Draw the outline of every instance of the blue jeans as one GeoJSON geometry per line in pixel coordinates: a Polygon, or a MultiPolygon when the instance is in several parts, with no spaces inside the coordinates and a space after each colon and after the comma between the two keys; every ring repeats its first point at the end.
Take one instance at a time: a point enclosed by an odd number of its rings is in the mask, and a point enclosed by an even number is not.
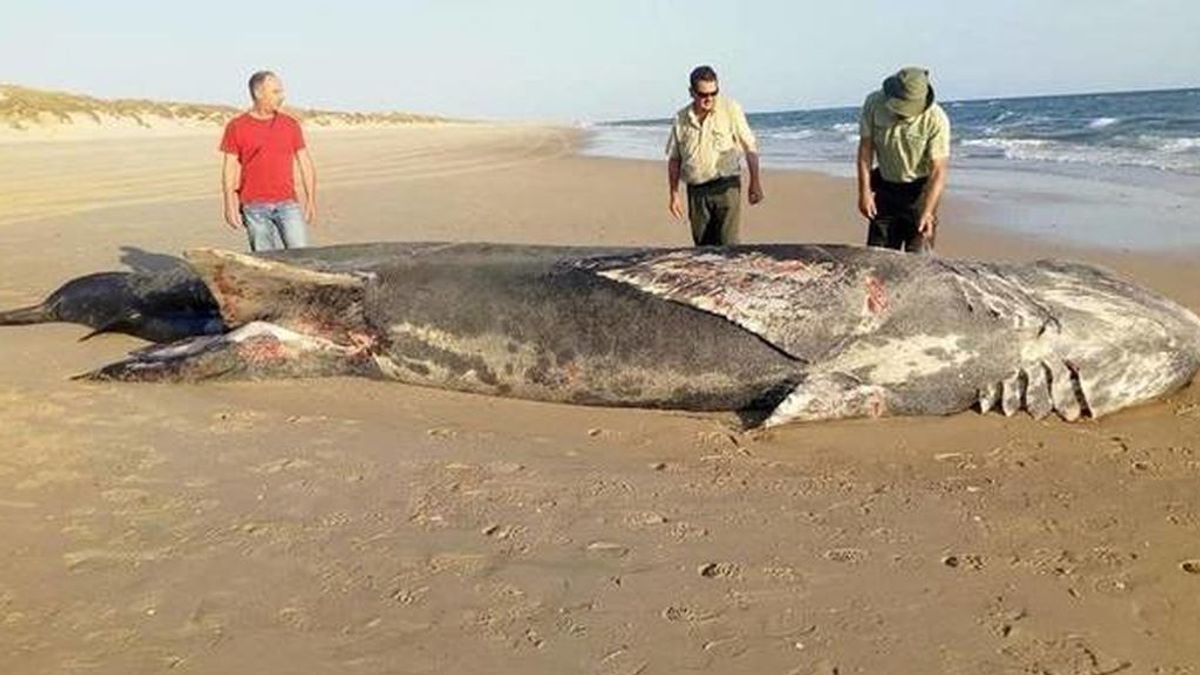
{"type": "Polygon", "coordinates": [[[264,251],[287,248],[307,247],[307,227],[300,205],[294,201],[243,204],[241,211],[251,251],[264,251]]]}

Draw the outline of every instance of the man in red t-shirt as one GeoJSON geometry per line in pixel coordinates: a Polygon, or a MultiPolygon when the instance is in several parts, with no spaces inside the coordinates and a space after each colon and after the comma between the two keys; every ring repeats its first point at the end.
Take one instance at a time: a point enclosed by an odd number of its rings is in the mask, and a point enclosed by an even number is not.
{"type": "Polygon", "coordinates": [[[220,148],[223,155],[222,177],[224,192],[224,214],[226,223],[233,229],[245,228],[252,252],[307,246],[307,224],[315,223],[316,211],[315,170],[298,121],[280,110],[284,96],[282,81],[271,71],[259,71],[250,76],[249,89],[253,104],[250,110],[232,119],[226,126],[220,148]],[[298,203],[294,183],[293,163],[298,163],[305,194],[303,209],[298,203]]]}

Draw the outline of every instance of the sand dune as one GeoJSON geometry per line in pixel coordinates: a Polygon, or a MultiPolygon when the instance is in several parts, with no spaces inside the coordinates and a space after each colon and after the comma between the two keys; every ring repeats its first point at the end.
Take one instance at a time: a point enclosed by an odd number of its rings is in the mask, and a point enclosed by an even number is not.
{"type": "MultiPolygon", "coordinates": [[[[84,140],[101,138],[156,137],[201,134],[220,127],[242,110],[229,105],[126,99],[104,99],[78,94],[0,84],[0,143],[55,140],[84,140]]],[[[400,112],[369,113],[291,108],[287,111],[313,128],[346,129],[385,128],[413,124],[430,124],[450,121],[442,117],[400,112]]]]}

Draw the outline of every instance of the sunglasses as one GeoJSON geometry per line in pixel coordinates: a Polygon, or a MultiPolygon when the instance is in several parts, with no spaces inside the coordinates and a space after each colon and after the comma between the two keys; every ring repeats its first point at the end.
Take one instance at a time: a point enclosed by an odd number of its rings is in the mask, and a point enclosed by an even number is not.
{"type": "Polygon", "coordinates": [[[720,89],[715,89],[710,92],[700,92],[693,89],[691,92],[694,97],[700,99],[709,99],[717,97],[720,89]]]}

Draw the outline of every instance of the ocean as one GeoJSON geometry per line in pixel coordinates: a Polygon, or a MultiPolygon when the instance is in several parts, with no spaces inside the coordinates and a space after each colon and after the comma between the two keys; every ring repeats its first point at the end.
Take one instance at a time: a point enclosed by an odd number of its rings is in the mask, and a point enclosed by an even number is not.
{"type": "MultiPolygon", "coordinates": [[[[952,123],[951,189],[986,204],[988,221],[1018,232],[1108,247],[1150,249],[1200,246],[1200,88],[941,102],[952,123]]],[[[748,114],[749,121],[758,136],[762,161],[767,168],[811,169],[842,176],[851,176],[858,139],[858,106],[748,114]]],[[[662,160],[669,118],[592,124],[586,154],[662,160]]]]}

